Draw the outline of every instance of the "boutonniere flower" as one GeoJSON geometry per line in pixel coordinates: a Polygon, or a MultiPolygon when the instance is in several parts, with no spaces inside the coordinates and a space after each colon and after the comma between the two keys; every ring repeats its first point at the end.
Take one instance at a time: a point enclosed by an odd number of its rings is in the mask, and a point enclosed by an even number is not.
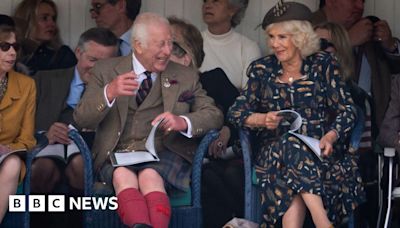
{"type": "Polygon", "coordinates": [[[176,84],[179,82],[176,80],[170,80],[167,78],[166,78],[163,84],[164,87],[168,88],[172,85],[176,84]]]}
{"type": "Polygon", "coordinates": [[[193,92],[188,90],[187,90],[183,92],[179,95],[178,102],[185,102],[191,104],[193,103],[195,98],[193,92]]]}

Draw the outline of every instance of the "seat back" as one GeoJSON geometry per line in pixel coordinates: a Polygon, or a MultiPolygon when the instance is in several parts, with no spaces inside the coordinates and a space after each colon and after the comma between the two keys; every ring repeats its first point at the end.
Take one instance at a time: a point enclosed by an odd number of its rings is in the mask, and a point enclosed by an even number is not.
{"type": "MultiPolygon", "coordinates": [[[[193,161],[191,187],[191,205],[176,206],[172,208],[172,212],[170,224],[170,227],[179,228],[189,227],[198,228],[202,227],[201,195],[201,170],[203,162],[203,158],[207,155],[208,149],[208,145],[218,137],[218,131],[214,130],[210,130],[202,139],[196,151],[193,161]]],[[[114,196],[115,194],[112,189],[98,188],[93,188],[94,184],[93,179],[94,178],[93,174],[92,159],[90,150],[81,136],[76,130],[70,130],[69,136],[76,144],[80,150],[84,159],[85,165],[85,196],[94,196],[103,197],[114,196]]],[[[122,223],[116,211],[104,210],[105,211],[95,210],[85,211],[85,217],[84,221],[85,227],[112,227],[114,228],[125,227],[122,223]]]]}
{"type": "Polygon", "coordinates": [[[257,223],[261,223],[261,218],[260,195],[259,197],[260,190],[258,186],[253,183],[253,168],[252,159],[253,155],[252,150],[256,151],[256,146],[253,142],[254,134],[248,129],[239,129],[239,137],[242,149],[242,153],[244,165],[245,186],[244,203],[245,201],[244,218],[257,223]]]}
{"type": "MultiPolygon", "coordinates": [[[[254,183],[254,168],[252,162],[253,156],[252,152],[258,150],[257,146],[254,132],[245,128],[239,129],[239,136],[242,149],[244,166],[245,176],[245,214],[244,218],[251,221],[255,222],[259,224],[262,222],[262,215],[260,198],[260,194],[261,188],[254,183]]],[[[361,136],[364,129],[365,116],[362,110],[357,107],[357,116],[355,125],[350,137],[349,142],[350,146],[353,150],[357,150],[360,144],[361,136]]]]}

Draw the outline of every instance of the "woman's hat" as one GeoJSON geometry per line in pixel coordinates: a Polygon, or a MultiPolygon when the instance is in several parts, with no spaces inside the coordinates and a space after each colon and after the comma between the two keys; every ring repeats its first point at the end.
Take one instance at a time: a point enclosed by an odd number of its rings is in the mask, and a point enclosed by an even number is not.
{"type": "Polygon", "coordinates": [[[264,30],[269,24],[290,20],[305,20],[309,21],[311,17],[312,13],[310,9],[306,6],[303,4],[296,2],[283,2],[283,0],[279,0],[277,4],[267,12],[265,16],[261,25],[264,30]]]}

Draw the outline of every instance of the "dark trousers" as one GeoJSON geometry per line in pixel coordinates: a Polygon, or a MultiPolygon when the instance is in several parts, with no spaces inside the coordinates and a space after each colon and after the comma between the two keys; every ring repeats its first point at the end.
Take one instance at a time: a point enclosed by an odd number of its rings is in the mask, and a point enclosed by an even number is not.
{"type": "Polygon", "coordinates": [[[234,159],[230,160],[214,160],[208,163],[203,166],[202,181],[202,196],[203,222],[204,228],[212,228],[221,227],[234,217],[243,217],[244,213],[244,176],[243,163],[241,159],[234,159]]]}

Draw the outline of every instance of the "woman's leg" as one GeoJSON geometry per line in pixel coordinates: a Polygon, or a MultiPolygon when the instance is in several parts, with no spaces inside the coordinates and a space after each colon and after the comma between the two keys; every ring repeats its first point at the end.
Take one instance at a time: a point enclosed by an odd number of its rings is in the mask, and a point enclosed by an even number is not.
{"type": "Polygon", "coordinates": [[[332,227],[332,225],[328,218],[327,213],[324,207],[321,197],[317,195],[309,193],[302,193],[301,196],[302,197],[305,204],[311,213],[312,219],[316,228],[328,228],[332,227]]]}
{"type": "Polygon", "coordinates": [[[84,186],[84,164],[82,156],[83,155],[77,154],[72,157],[72,158],[69,162],[65,170],[65,174],[68,179],[69,185],[74,189],[78,191],[79,190],[83,192],[84,186]]]}
{"type": "Polygon", "coordinates": [[[60,172],[55,161],[50,158],[38,158],[33,161],[32,165],[31,188],[32,193],[51,193],[56,185],[60,181],[61,175],[60,177],[60,172]]]}
{"type": "Polygon", "coordinates": [[[124,224],[130,227],[138,223],[150,225],[150,221],[147,204],[145,199],[141,192],[139,192],[138,181],[137,175],[132,171],[124,167],[119,167],[114,170],[113,175],[113,184],[115,192],[117,196],[118,204],[118,213],[121,219],[124,224]]]}
{"type": "Polygon", "coordinates": [[[15,194],[17,189],[18,183],[21,167],[21,161],[19,157],[15,155],[11,155],[4,160],[0,166],[0,220],[0,224],[7,210],[8,206],[8,199],[9,195],[15,194]]]}
{"type": "Polygon", "coordinates": [[[291,204],[289,208],[285,213],[282,219],[282,226],[285,228],[299,228],[303,227],[304,219],[305,219],[306,209],[304,202],[301,196],[297,194],[291,203],[291,204]]]}
{"type": "Polygon", "coordinates": [[[140,189],[146,200],[150,217],[151,225],[155,228],[168,228],[168,226],[171,214],[171,209],[168,196],[167,196],[163,180],[159,173],[153,169],[148,168],[140,171],[139,176],[139,183],[140,189]]]}

